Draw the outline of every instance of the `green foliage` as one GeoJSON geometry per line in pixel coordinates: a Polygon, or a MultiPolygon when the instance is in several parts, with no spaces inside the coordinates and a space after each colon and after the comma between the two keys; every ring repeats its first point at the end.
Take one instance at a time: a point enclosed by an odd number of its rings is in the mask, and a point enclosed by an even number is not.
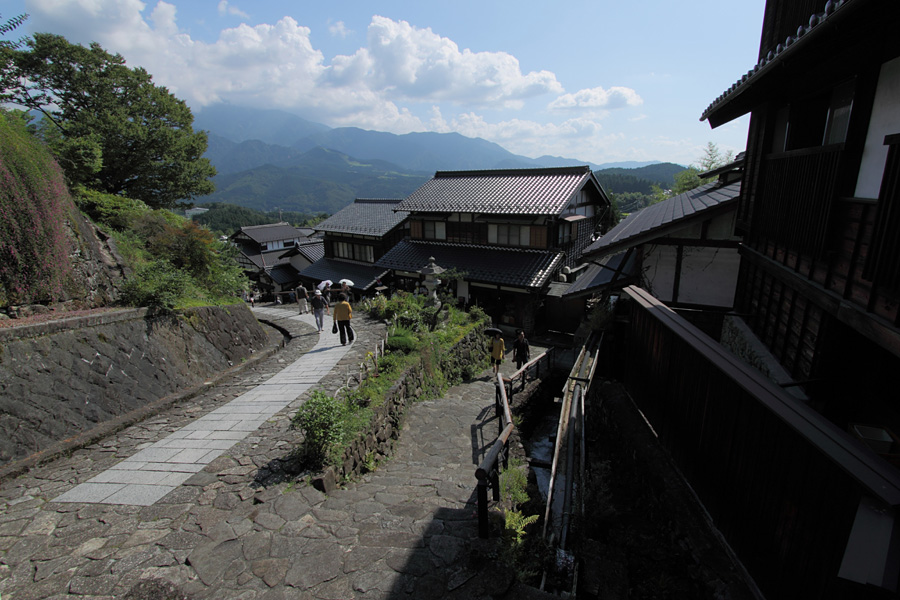
{"type": "Polygon", "coordinates": [[[419,348],[420,344],[418,338],[414,332],[405,328],[397,328],[387,339],[385,345],[386,349],[392,352],[400,352],[407,354],[414,351],[419,348]]]}
{"type": "Polygon", "coordinates": [[[75,208],[66,188],[61,171],[50,155],[27,131],[25,122],[20,116],[0,109],[0,223],[0,305],[56,301],[63,293],[65,287],[71,280],[72,272],[66,224],[75,208]]]}
{"type": "MultiPolygon", "coordinates": [[[[486,317],[473,320],[463,312],[453,308],[439,331],[431,332],[416,326],[396,329],[390,339],[404,341],[395,346],[386,342],[387,354],[379,358],[378,377],[370,371],[355,389],[348,391],[339,399],[331,397],[318,389],[292,420],[292,426],[314,433],[307,435],[306,448],[311,468],[318,468],[327,464],[337,464],[344,450],[354,439],[365,434],[370,428],[373,410],[383,403],[389,390],[393,388],[401,376],[411,368],[418,367],[425,371],[425,397],[437,397],[451,385],[459,380],[463,358],[452,351],[455,344],[468,333],[484,326],[487,322],[486,317]],[[406,345],[415,343],[415,347],[406,353],[406,345]]],[[[419,299],[405,293],[389,299],[366,303],[372,317],[389,305],[409,319],[421,314],[419,299]]],[[[486,357],[479,363],[482,369],[487,366],[486,357]]]]}
{"type": "Polygon", "coordinates": [[[141,201],[82,188],[77,191],[75,198],[78,207],[96,223],[117,231],[124,231],[132,228],[140,217],[151,211],[149,207],[141,201]]]}
{"type": "Polygon", "coordinates": [[[107,230],[114,238],[121,254],[135,272],[122,290],[122,302],[165,310],[182,307],[231,302],[247,287],[247,280],[234,258],[235,248],[219,240],[207,229],[194,222],[162,209],[152,209],[141,201],[80,188],[77,200],[79,207],[101,227],[107,230]]]}
{"type": "Polygon", "coordinates": [[[500,474],[500,484],[501,498],[510,508],[514,509],[528,501],[527,486],[527,477],[520,460],[511,457],[507,468],[500,474]]]}
{"type": "Polygon", "coordinates": [[[54,149],[70,182],[109,193],[141,200],[151,207],[173,207],[180,201],[207,194],[215,189],[210,179],[216,170],[203,155],[207,146],[206,133],[192,130],[193,115],[185,103],[152,82],[152,76],[142,68],[130,69],[120,55],[111,55],[94,42],[87,49],[54,34],[40,33],[28,41],[26,50],[4,49],[3,76],[4,87],[0,99],[42,113],[41,133],[46,142],[54,149]]]}
{"type": "Polygon", "coordinates": [[[706,181],[700,179],[698,169],[694,167],[690,167],[676,175],[675,183],[671,191],[671,195],[675,196],[700,186],[700,185],[706,181]]]}
{"type": "Polygon", "coordinates": [[[610,194],[612,199],[615,204],[617,209],[620,214],[629,214],[640,210],[653,203],[653,195],[634,192],[627,192],[618,194],[610,194]]]}
{"type": "Polygon", "coordinates": [[[192,287],[192,280],[189,274],[177,269],[173,269],[171,264],[164,260],[155,260],[138,267],[130,278],[126,280],[121,289],[121,299],[124,303],[136,306],[142,306],[167,311],[175,309],[181,300],[192,287]]]}
{"type": "Polygon", "coordinates": [[[208,208],[207,212],[193,216],[193,220],[208,227],[212,231],[219,235],[230,235],[242,227],[269,224],[283,222],[287,222],[297,227],[311,227],[329,216],[324,213],[312,213],[289,211],[277,211],[263,212],[231,204],[219,203],[210,203],[197,206],[208,208]]]}
{"type": "Polygon", "coordinates": [[[343,439],[343,429],[346,422],[347,408],[346,404],[320,390],[314,390],[292,419],[292,426],[302,431],[304,435],[304,449],[307,462],[312,468],[318,468],[335,461],[340,451],[340,444],[343,439]]]}
{"type": "MultiPolygon", "coordinates": [[[[23,13],[8,20],[4,23],[0,23],[0,36],[5,36],[23,24],[29,16],[27,13],[23,13]]],[[[27,38],[21,38],[15,41],[7,40],[0,40],[0,51],[5,50],[14,50],[22,46],[27,42],[27,38]]]]}

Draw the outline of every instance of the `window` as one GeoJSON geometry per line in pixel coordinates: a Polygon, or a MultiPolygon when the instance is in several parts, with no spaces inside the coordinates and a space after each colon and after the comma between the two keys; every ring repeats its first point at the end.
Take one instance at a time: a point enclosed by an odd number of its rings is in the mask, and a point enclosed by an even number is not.
{"type": "Polygon", "coordinates": [[[843,143],[846,139],[850,118],[856,81],[850,80],[839,85],[831,90],[797,102],[791,105],[788,111],[781,110],[776,117],[773,141],[773,150],[778,153],[781,140],[785,139],[784,150],[791,150],[818,147],[843,143]]]}
{"type": "Polygon", "coordinates": [[[505,224],[488,224],[488,243],[507,246],[530,246],[531,242],[531,227],[505,224]]]}
{"type": "Polygon", "coordinates": [[[432,221],[425,221],[423,224],[423,228],[424,238],[427,239],[446,240],[446,225],[444,222],[432,221]]]}
{"type": "Polygon", "coordinates": [[[368,245],[343,242],[336,242],[332,245],[335,258],[342,258],[362,262],[366,262],[370,263],[374,262],[374,250],[372,246],[368,245]]]}

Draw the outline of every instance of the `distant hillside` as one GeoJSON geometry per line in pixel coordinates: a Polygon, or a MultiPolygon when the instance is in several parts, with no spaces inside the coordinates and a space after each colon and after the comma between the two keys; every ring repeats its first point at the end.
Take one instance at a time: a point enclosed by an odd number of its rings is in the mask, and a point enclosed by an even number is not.
{"type": "Polygon", "coordinates": [[[587,165],[592,168],[603,186],[614,193],[636,192],[649,195],[653,184],[669,189],[674,184],[674,174],[685,168],[671,163],[617,163],[611,168],[574,159],[546,155],[536,159],[514,154],[494,143],[453,133],[414,133],[399,135],[350,127],[332,129],[282,111],[261,111],[229,106],[218,106],[201,109],[195,120],[195,127],[209,130],[209,146],[206,155],[220,173],[215,179],[217,191],[212,195],[196,199],[196,203],[224,202],[264,211],[278,208],[306,213],[326,212],[332,214],[358,197],[402,198],[408,195],[437,171],[492,169],[511,169],[587,165]]]}
{"type": "MultiPolygon", "coordinates": [[[[671,163],[655,163],[642,167],[633,169],[621,168],[610,168],[599,171],[597,175],[601,173],[605,176],[616,175],[626,176],[653,182],[657,182],[665,189],[671,188],[674,184],[674,176],[687,168],[686,167],[671,163]]],[[[622,191],[639,191],[637,190],[619,190],[622,191]]]]}
{"type": "Polygon", "coordinates": [[[293,159],[293,166],[262,165],[245,171],[215,177],[217,190],[214,194],[196,199],[196,203],[223,202],[267,212],[279,209],[307,213],[325,212],[331,215],[351,203],[358,197],[404,198],[429,179],[430,175],[405,172],[394,165],[380,161],[360,161],[338,152],[322,148],[315,148],[293,159]]]}
{"type": "Polygon", "coordinates": [[[503,165],[514,165],[518,168],[541,166],[532,159],[516,155],[491,142],[482,139],[468,138],[456,133],[412,133],[401,135],[347,127],[334,129],[313,134],[297,142],[294,147],[300,149],[307,149],[317,146],[326,147],[365,160],[377,159],[387,161],[407,170],[433,173],[440,170],[457,170],[511,168],[503,165]]]}
{"type": "Polygon", "coordinates": [[[256,140],[269,144],[290,147],[298,140],[318,132],[327,131],[328,127],[322,124],[308,121],[296,115],[284,111],[251,109],[222,104],[218,104],[194,111],[194,129],[207,131],[237,143],[252,140],[256,140]]]}

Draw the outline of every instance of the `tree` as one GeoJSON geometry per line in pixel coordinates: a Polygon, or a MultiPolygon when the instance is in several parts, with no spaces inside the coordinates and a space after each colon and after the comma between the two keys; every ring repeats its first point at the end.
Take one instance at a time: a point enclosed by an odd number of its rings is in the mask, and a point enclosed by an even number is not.
{"type": "MultiPolygon", "coordinates": [[[[8,20],[4,23],[0,24],[0,35],[4,36],[23,24],[27,19],[29,15],[27,14],[21,14],[8,20]]],[[[0,40],[0,49],[9,49],[13,50],[19,48],[27,42],[27,38],[21,38],[15,41],[7,40],[0,40]]]]}
{"type": "Polygon", "coordinates": [[[6,50],[1,64],[4,86],[0,99],[43,113],[42,135],[57,155],[70,182],[111,194],[139,199],[154,208],[167,208],[214,191],[214,184],[208,179],[215,175],[215,169],[203,155],[207,146],[206,133],[192,131],[193,115],[183,100],[175,98],[165,87],[155,85],[150,74],[142,68],[130,69],[120,55],[111,55],[96,43],[86,47],[70,43],[61,36],[41,32],[27,42],[28,50],[6,50]]]}
{"type": "Polygon", "coordinates": [[[716,144],[710,141],[708,142],[703,154],[698,161],[696,165],[691,165],[685,170],[675,175],[675,183],[668,198],[688,191],[709,182],[710,178],[700,178],[699,174],[712,170],[729,163],[735,160],[731,151],[721,154],[716,144]]]}

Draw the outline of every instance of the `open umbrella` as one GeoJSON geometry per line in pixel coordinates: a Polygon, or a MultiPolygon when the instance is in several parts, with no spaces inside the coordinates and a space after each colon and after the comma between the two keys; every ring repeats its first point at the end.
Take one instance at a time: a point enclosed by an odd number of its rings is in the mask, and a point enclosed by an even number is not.
{"type": "Polygon", "coordinates": [[[502,335],[502,331],[498,328],[490,327],[484,329],[484,333],[487,335],[492,336],[496,334],[498,334],[502,335]]]}
{"type": "Polygon", "coordinates": [[[349,287],[354,287],[354,285],[355,285],[353,281],[345,278],[340,280],[339,283],[344,284],[345,284],[349,287]]]}
{"type": "Polygon", "coordinates": [[[333,282],[330,280],[324,280],[317,285],[318,290],[323,290],[327,287],[329,287],[330,288],[333,282]]]}

